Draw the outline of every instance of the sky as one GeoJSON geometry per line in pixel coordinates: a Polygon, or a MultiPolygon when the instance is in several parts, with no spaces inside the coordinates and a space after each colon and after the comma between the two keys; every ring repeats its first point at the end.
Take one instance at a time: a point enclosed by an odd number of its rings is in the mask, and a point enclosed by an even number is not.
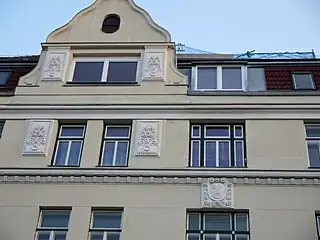
{"type": "MultiPolygon", "coordinates": [[[[194,48],[217,53],[242,53],[252,49],[258,52],[299,51],[310,51],[314,49],[317,55],[320,55],[320,0],[185,0],[135,0],[136,4],[148,11],[154,21],[169,31],[174,42],[181,43],[194,48]]],[[[0,0],[0,55],[22,55],[39,54],[41,49],[41,42],[45,42],[47,35],[53,30],[69,21],[77,12],[91,4],[94,0],[0,0]]]]}

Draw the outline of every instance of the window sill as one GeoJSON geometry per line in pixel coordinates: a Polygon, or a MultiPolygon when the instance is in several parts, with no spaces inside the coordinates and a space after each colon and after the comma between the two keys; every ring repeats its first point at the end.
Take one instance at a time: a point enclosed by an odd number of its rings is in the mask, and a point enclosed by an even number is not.
{"type": "Polygon", "coordinates": [[[109,169],[118,170],[127,169],[128,167],[128,165],[124,166],[105,166],[97,165],[94,167],[102,169],[109,169]]]}
{"type": "Polygon", "coordinates": [[[235,166],[229,167],[215,167],[199,166],[188,166],[188,169],[198,170],[202,170],[206,169],[211,170],[228,170],[232,169],[237,170],[247,170],[248,168],[247,166],[239,167],[233,167],[235,166]]]}
{"type": "Polygon", "coordinates": [[[84,83],[86,82],[80,83],[69,82],[64,84],[63,83],[63,87],[79,87],[96,86],[139,86],[141,85],[137,82],[132,83],[134,82],[118,83],[110,83],[105,82],[101,83],[84,83]]]}
{"type": "Polygon", "coordinates": [[[81,166],[79,165],[74,166],[68,165],[47,165],[47,167],[54,168],[78,168],[81,166]]]}

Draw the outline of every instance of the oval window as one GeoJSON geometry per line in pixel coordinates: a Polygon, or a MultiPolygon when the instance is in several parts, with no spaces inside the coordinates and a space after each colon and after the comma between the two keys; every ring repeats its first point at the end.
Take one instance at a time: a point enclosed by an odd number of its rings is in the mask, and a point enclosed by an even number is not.
{"type": "Polygon", "coordinates": [[[119,29],[120,25],[120,17],[118,15],[114,14],[110,14],[108,15],[107,15],[103,22],[102,27],[102,31],[106,33],[113,33],[117,31],[119,29]]]}

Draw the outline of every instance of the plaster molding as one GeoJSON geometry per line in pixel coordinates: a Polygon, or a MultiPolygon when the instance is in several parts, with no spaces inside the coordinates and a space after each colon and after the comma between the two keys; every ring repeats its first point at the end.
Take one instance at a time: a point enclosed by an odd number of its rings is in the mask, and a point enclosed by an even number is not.
{"type": "Polygon", "coordinates": [[[64,83],[64,78],[67,66],[68,60],[67,62],[68,56],[68,51],[48,51],[45,62],[44,63],[42,71],[41,81],[52,80],[63,81],[64,83]]]}
{"type": "Polygon", "coordinates": [[[140,120],[136,121],[137,126],[136,127],[136,136],[135,155],[149,155],[160,156],[161,138],[162,126],[162,122],[159,120],[140,120]]]}
{"type": "Polygon", "coordinates": [[[28,127],[26,135],[24,141],[22,153],[23,155],[34,154],[38,155],[38,154],[47,156],[47,153],[52,129],[53,121],[51,120],[31,120],[29,121],[28,122],[28,127]]]}
{"type": "MultiPolygon", "coordinates": [[[[9,184],[20,183],[24,184],[31,183],[43,183],[48,184],[52,183],[57,184],[111,184],[160,184],[197,185],[202,188],[203,188],[206,183],[212,179],[211,177],[177,176],[151,176],[133,175],[125,174],[121,175],[113,174],[85,174],[77,173],[79,174],[56,173],[43,173],[39,172],[36,174],[14,174],[0,173],[0,184],[6,183],[9,184]]],[[[307,186],[320,187],[320,177],[310,178],[269,178],[261,177],[254,178],[234,177],[232,178],[225,178],[229,185],[235,186],[239,185],[262,186],[266,186],[270,185],[275,186],[293,186],[302,187],[307,186]]],[[[216,206],[211,205],[208,207],[221,207],[224,205],[214,205],[216,206]]]]}
{"type": "Polygon", "coordinates": [[[164,61],[164,56],[165,56],[164,52],[146,52],[144,53],[143,62],[143,68],[142,79],[143,81],[150,80],[157,80],[164,81],[164,72],[165,70],[164,65],[165,65],[164,61]]]}
{"type": "Polygon", "coordinates": [[[210,178],[204,183],[202,183],[201,190],[201,206],[205,208],[232,208],[233,206],[233,184],[229,182],[226,178],[222,177],[223,178],[210,178]]]}
{"type": "MultiPolygon", "coordinates": [[[[82,16],[98,7],[100,3],[108,0],[96,0],[95,2],[86,8],[85,8],[79,12],[68,22],[64,25],[56,29],[47,36],[46,42],[51,42],[51,40],[55,35],[59,34],[59,33],[67,30],[72,27],[72,24],[82,16]]],[[[142,15],[147,21],[150,26],[158,32],[160,32],[165,38],[166,42],[171,42],[171,36],[169,32],[164,28],[155,23],[149,14],[149,13],[137,5],[135,3],[133,0],[124,0],[128,2],[132,9],[142,15]]]]}
{"type": "Polygon", "coordinates": [[[37,85],[39,80],[38,81],[38,77],[36,80],[34,76],[38,71],[41,72],[44,60],[45,58],[46,60],[47,51],[42,51],[39,58],[38,62],[35,68],[25,75],[20,78],[19,81],[19,87],[21,86],[20,84],[22,83],[26,85],[37,85]]]}

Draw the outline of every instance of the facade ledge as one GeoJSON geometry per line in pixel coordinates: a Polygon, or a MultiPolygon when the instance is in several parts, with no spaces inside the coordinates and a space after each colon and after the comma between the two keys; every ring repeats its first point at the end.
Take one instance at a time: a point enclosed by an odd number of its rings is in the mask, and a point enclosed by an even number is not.
{"type": "Polygon", "coordinates": [[[277,91],[255,91],[257,92],[249,91],[202,91],[188,90],[187,94],[191,96],[320,96],[320,91],[315,90],[305,91],[277,91]]]}

